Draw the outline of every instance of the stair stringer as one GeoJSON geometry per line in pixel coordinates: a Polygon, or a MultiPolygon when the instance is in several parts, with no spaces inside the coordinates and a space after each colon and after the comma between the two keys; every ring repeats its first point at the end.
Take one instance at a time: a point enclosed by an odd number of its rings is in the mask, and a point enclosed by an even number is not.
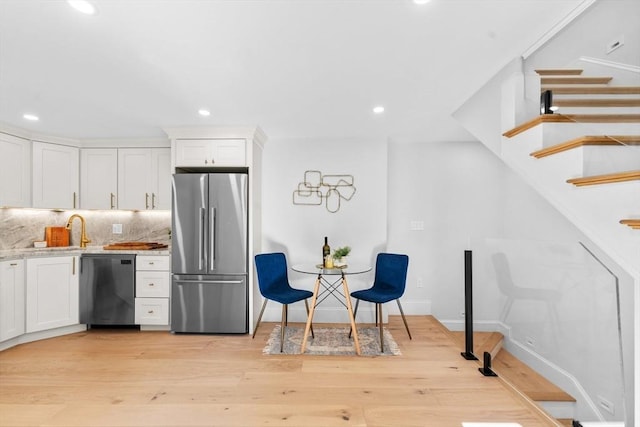
{"type": "MultiPolygon", "coordinates": [[[[637,278],[640,274],[640,233],[619,223],[620,219],[636,215],[640,210],[640,181],[632,181],[582,187],[576,187],[566,182],[567,179],[583,176],[590,166],[585,161],[585,149],[576,149],[539,159],[530,156],[531,152],[550,145],[544,142],[545,134],[545,127],[563,127],[581,126],[570,123],[543,123],[511,138],[504,138],[500,158],[521,176],[538,192],[616,262],[637,278]]],[[[630,150],[628,157],[638,156],[639,150],[631,147],[589,147],[587,151],[600,150],[604,153],[614,148],[621,150],[630,150]]]]}
{"type": "MultiPolygon", "coordinates": [[[[573,127],[567,123],[550,124],[523,132],[526,142],[505,141],[502,133],[525,122],[533,117],[531,102],[525,95],[526,85],[522,59],[518,58],[509,63],[451,115],[467,130],[519,175],[536,191],[570,221],[595,245],[633,278],[636,286],[640,286],[640,233],[619,223],[619,219],[635,217],[640,211],[635,204],[625,207],[623,198],[640,201],[640,191],[635,183],[621,183],[596,186],[601,188],[577,188],[565,182],[573,177],[558,173],[551,179],[551,162],[539,163],[546,159],[533,159],[529,154],[537,149],[579,136],[583,136],[586,127],[578,123],[573,127]],[[602,211],[604,207],[610,209],[611,203],[619,203],[620,217],[602,211]],[[588,212],[595,206],[598,213],[588,212]],[[619,192],[619,196],[611,196],[612,192],[619,192]]],[[[598,124],[599,129],[609,134],[618,134],[622,131],[634,132],[634,124],[598,124]]]]}

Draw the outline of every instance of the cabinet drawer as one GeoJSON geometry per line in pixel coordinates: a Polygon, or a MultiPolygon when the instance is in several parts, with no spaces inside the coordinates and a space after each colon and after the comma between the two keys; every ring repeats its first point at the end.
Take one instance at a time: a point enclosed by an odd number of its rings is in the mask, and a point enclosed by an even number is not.
{"type": "Polygon", "coordinates": [[[136,297],[170,297],[170,274],[165,271],[138,271],[136,274],[136,297]]]}
{"type": "Polygon", "coordinates": [[[142,325],[169,325],[169,298],[135,298],[135,323],[142,325]]]}
{"type": "Polygon", "coordinates": [[[175,145],[176,160],[175,163],[177,167],[186,166],[203,166],[207,167],[224,166],[245,166],[247,162],[246,159],[246,143],[244,139],[194,139],[192,140],[176,140],[175,145]]]}
{"type": "Polygon", "coordinates": [[[139,271],[143,270],[164,271],[170,271],[170,262],[168,256],[156,256],[138,255],[136,258],[136,270],[139,271]]]}

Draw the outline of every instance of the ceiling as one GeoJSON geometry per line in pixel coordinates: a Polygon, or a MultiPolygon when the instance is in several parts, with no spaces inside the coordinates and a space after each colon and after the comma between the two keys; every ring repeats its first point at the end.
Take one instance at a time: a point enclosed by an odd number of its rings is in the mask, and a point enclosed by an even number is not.
{"type": "Polygon", "coordinates": [[[472,137],[452,119],[450,114],[508,62],[521,55],[585,0],[434,0],[421,6],[410,0],[95,0],[99,12],[91,17],[75,11],[63,0],[0,0],[0,123],[35,133],[82,140],[166,138],[163,127],[235,125],[259,125],[270,139],[279,138],[392,138],[409,141],[468,140],[472,137]],[[22,117],[26,113],[36,114],[40,120],[31,123],[22,117]],[[384,105],[384,114],[373,114],[373,106],[384,105]],[[197,113],[202,107],[212,113],[206,118],[197,113]]]}

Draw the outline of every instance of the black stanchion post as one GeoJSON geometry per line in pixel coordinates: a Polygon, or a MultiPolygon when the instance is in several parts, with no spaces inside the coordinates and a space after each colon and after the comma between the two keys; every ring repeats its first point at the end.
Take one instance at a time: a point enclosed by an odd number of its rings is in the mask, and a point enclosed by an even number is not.
{"type": "Polygon", "coordinates": [[[465,258],[464,263],[465,261],[465,352],[460,354],[467,360],[478,360],[477,358],[473,353],[473,312],[472,305],[473,307],[472,294],[472,252],[469,250],[465,250],[464,254],[465,258]]]}
{"type": "Polygon", "coordinates": [[[484,365],[482,368],[478,368],[479,371],[485,376],[497,376],[497,375],[491,368],[491,354],[488,352],[484,352],[484,365]]]}

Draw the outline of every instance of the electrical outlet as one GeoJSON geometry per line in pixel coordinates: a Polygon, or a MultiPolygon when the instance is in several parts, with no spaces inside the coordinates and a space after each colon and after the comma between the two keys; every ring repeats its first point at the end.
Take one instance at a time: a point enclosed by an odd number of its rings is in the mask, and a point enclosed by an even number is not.
{"type": "Polygon", "coordinates": [[[598,395],[596,397],[599,407],[603,409],[612,415],[615,415],[615,411],[614,404],[606,399],[598,395]]]}
{"type": "Polygon", "coordinates": [[[413,221],[410,221],[410,230],[416,231],[417,230],[424,230],[424,221],[415,220],[411,220],[413,221]]]}
{"type": "Polygon", "coordinates": [[[422,278],[420,277],[418,278],[417,279],[417,283],[416,281],[417,287],[418,288],[422,288],[424,287],[422,278]]]}
{"type": "Polygon", "coordinates": [[[122,234],[123,231],[122,224],[112,224],[112,234],[122,234]]]}

